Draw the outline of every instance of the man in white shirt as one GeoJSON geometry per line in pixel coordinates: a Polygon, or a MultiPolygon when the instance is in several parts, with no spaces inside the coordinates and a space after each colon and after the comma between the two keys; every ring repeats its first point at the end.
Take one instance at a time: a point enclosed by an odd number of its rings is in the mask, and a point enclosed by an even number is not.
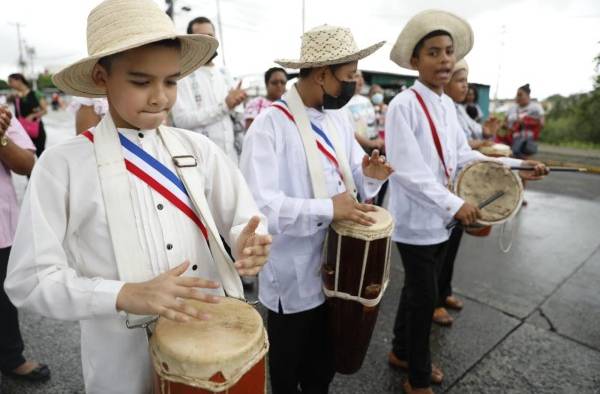
{"type": "MultiPolygon", "coordinates": [[[[453,218],[465,225],[471,225],[480,215],[478,208],[464,201],[450,191],[449,187],[458,169],[470,161],[489,158],[470,148],[458,121],[453,100],[443,93],[444,86],[449,82],[454,63],[469,52],[473,44],[473,33],[468,23],[458,16],[443,11],[429,10],[418,14],[409,21],[400,34],[390,54],[390,59],[402,67],[419,71],[419,78],[411,88],[401,93],[392,100],[387,111],[385,142],[387,155],[395,171],[390,180],[390,210],[396,221],[393,239],[397,244],[404,268],[405,280],[395,322],[393,347],[388,360],[392,366],[408,370],[409,378],[404,384],[406,393],[432,394],[431,383],[441,383],[444,375],[440,368],[432,367],[429,340],[433,312],[437,302],[439,273],[447,262],[450,231],[445,227],[453,218]]],[[[532,179],[548,172],[543,165],[532,161],[525,164],[535,167],[535,171],[528,171],[532,179]]],[[[521,160],[505,159],[504,164],[521,166],[521,160]]]]}
{"type": "Polygon", "coordinates": [[[365,213],[375,208],[357,202],[352,196],[354,182],[360,195],[367,199],[375,195],[392,170],[376,150],[369,158],[354,138],[354,129],[346,112],[335,110],[344,106],[355,92],[354,76],[358,60],[369,55],[381,46],[383,42],[362,50],[357,48],[349,29],[324,25],[306,32],[302,38],[302,56],[300,60],[277,60],[285,68],[300,68],[299,80],[282,98],[257,116],[247,133],[240,166],[261,211],[267,216],[273,241],[270,257],[263,275],[259,276],[259,299],[268,309],[268,331],[270,342],[269,365],[273,394],[297,393],[299,385],[303,393],[326,393],[334,374],[333,356],[327,326],[327,310],[320,271],[322,245],[328,226],[334,220],[350,220],[367,225],[373,222],[365,213]]]}
{"type": "MultiPolygon", "coordinates": [[[[215,65],[213,61],[217,55],[216,51],[211,60],[205,65],[199,68],[194,73],[178,82],[178,98],[171,112],[174,126],[198,132],[206,136],[221,148],[234,163],[238,163],[238,155],[235,145],[234,125],[232,119],[237,106],[244,102],[246,95],[245,91],[240,88],[241,82],[234,88],[233,81],[226,69],[215,65]]],[[[204,34],[215,38],[215,29],[213,24],[207,17],[198,17],[189,22],[186,34],[204,34]]]]}
{"type": "Polygon", "coordinates": [[[177,79],[189,73],[209,59],[217,46],[215,39],[200,35],[178,35],[171,20],[152,0],[106,0],[92,10],[88,18],[88,56],[53,75],[54,84],[69,94],[91,97],[107,96],[110,108],[96,128],[46,151],[34,168],[24,200],[8,267],[5,290],[15,305],[55,319],[81,321],[81,358],[86,392],[90,394],[149,394],[152,390],[152,372],[146,332],[140,329],[127,329],[129,323],[138,324],[156,316],[181,322],[209,318],[184,302],[183,297],[216,304],[224,294],[243,298],[243,290],[237,274],[254,275],[266,260],[270,238],[259,224],[261,217],[240,172],[224,153],[205,137],[189,131],[161,126],[177,96],[177,79]],[[228,260],[218,237],[220,233],[233,246],[236,264],[228,260]],[[170,153],[184,150],[185,155],[170,153]],[[111,24],[102,23],[109,17],[111,24]]]}

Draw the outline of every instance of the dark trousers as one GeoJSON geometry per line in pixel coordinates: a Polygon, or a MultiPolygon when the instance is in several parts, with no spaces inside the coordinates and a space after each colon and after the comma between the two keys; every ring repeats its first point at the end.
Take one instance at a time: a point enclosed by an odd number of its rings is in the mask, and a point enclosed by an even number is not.
{"type": "Polygon", "coordinates": [[[438,287],[440,274],[446,257],[449,241],[440,244],[432,245],[413,245],[396,243],[401,256],[405,274],[405,278],[397,313],[394,328],[393,351],[398,358],[408,361],[409,367],[409,381],[414,388],[425,388],[430,386],[431,372],[431,358],[429,341],[432,322],[432,316],[439,297],[438,287]]]}
{"type": "Polygon", "coordinates": [[[335,373],[332,343],[327,326],[328,312],[327,303],[307,311],[291,314],[283,314],[281,309],[278,313],[269,310],[268,314],[267,329],[270,343],[269,358],[269,367],[273,394],[326,394],[335,373]]]}
{"type": "Polygon", "coordinates": [[[43,123],[41,123],[39,133],[37,137],[33,139],[32,140],[33,143],[36,149],[36,156],[39,156],[38,157],[42,154],[45,149],[46,141],[46,133],[44,128],[43,123]]]}
{"type": "Polygon", "coordinates": [[[9,254],[11,248],[0,248],[0,277],[2,285],[0,289],[0,315],[1,319],[0,328],[0,370],[5,371],[12,371],[18,367],[26,361],[22,354],[24,347],[20,332],[18,318],[18,312],[6,294],[4,288],[4,282],[6,277],[9,254]]]}
{"type": "Polygon", "coordinates": [[[455,226],[450,236],[447,249],[446,257],[440,273],[438,286],[439,290],[439,298],[437,307],[443,307],[445,303],[445,299],[453,294],[452,287],[452,282],[454,267],[454,263],[457,255],[464,230],[459,226],[455,226]]]}

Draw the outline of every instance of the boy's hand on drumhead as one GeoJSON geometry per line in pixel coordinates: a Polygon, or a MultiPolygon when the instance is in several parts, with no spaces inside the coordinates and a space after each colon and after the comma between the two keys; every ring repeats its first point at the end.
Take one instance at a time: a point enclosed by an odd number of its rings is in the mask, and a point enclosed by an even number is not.
{"type": "Polygon", "coordinates": [[[385,180],[391,175],[394,170],[393,169],[388,162],[386,162],[385,156],[379,154],[379,150],[374,149],[370,157],[366,154],[363,158],[362,164],[363,174],[371,178],[381,180],[385,180]]]}
{"type": "Polygon", "coordinates": [[[476,223],[476,220],[481,217],[481,213],[479,209],[475,206],[467,202],[465,202],[454,216],[455,219],[459,221],[463,225],[468,226],[476,223]]]}
{"type": "Polygon", "coordinates": [[[543,176],[547,175],[549,172],[548,168],[543,163],[533,160],[526,160],[522,162],[524,166],[530,167],[533,169],[530,171],[519,171],[520,177],[525,180],[538,180],[543,178],[543,176]]]}
{"type": "Polygon", "coordinates": [[[183,299],[193,299],[210,303],[219,303],[219,297],[206,294],[200,291],[201,288],[214,289],[220,287],[219,283],[196,277],[182,276],[191,264],[187,261],[147,282],[133,283],[126,283],[121,289],[117,297],[117,310],[140,315],[159,315],[174,321],[185,322],[195,319],[203,320],[208,318],[206,314],[201,314],[198,310],[186,304],[183,299]]]}
{"type": "Polygon", "coordinates": [[[375,220],[367,215],[366,212],[375,211],[376,207],[372,205],[359,203],[350,193],[346,192],[336,195],[332,198],[333,202],[334,214],[333,221],[350,220],[362,225],[369,226],[376,222],[375,220]]]}
{"type": "Polygon", "coordinates": [[[237,256],[239,256],[238,260],[234,263],[239,274],[248,276],[255,275],[260,271],[267,260],[270,250],[272,239],[271,235],[264,235],[256,234],[256,230],[260,222],[260,218],[254,215],[242,231],[237,241],[238,245],[237,256]]]}

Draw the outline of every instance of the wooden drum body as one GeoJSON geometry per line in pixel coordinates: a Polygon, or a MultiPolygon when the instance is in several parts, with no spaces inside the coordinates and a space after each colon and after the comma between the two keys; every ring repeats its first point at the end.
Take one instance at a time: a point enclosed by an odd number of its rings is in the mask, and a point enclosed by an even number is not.
{"type": "Polygon", "coordinates": [[[219,304],[209,304],[191,300],[185,301],[202,312],[210,315],[210,320],[179,323],[162,318],[158,320],[153,334],[150,340],[150,350],[155,373],[155,394],[202,394],[213,393],[236,394],[266,394],[266,375],[265,356],[268,349],[268,341],[261,317],[254,308],[242,301],[230,298],[223,298],[219,304]]]}
{"type": "Polygon", "coordinates": [[[482,217],[477,221],[477,225],[466,229],[469,234],[483,236],[488,235],[492,225],[501,224],[514,217],[522,205],[524,194],[522,183],[518,175],[502,164],[494,161],[479,161],[468,164],[460,171],[454,184],[454,193],[470,204],[477,206],[498,191],[504,191],[504,195],[486,207],[481,210],[482,217]]]}
{"type": "Polygon", "coordinates": [[[393,229],[393,221],[391,215],[381,207],[377,211],[367,213],[377,221],[371,226],[364,226],[349,222],[336,222],[331,225],[324,247],[322,273],[325,294],[329,305],[329,324],[334,346],[336,371],[345,374],[352,374],[360,368],[365,357],[378,314],[379,303],[389,283],[391,243],[391,236],[393,229]]]}

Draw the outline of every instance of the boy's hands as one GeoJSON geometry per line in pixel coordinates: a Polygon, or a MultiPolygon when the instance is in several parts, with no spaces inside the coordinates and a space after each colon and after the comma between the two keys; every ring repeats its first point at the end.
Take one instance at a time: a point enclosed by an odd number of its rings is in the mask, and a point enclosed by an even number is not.
{"type": "Polygon", "coordinates": [[[481,213],[479,209],[475,206],[467,202],[465,202],[457,212],[454,216],[454,218],[464,225],[467,226],[475,224],[476,220],[481,217],[481,213]]]}
{"type": "Polygon", "coordinates": [[[237,255],[240,258],[235,262],[235,266],[239,274],[246,276],[256,275],[261,269],[266,262],[270,251],[270,246],[273,238],[269,235],[261,235],[254,233],[260,223],[260,218],[254,215],[242,231],[237,242],[237,255]]]}
{"type": "Polygon", "coordinates": [[[194,277],[181,276],[189,266],[189,260],[149,281],[138,283],[126,283],[118,294],[116,306],[118,310],[140,315],[159,315],[178,322],[187,322],[193,318],[203,320],[208,319],[207,315],[190,306],[186,305],[183,299],[193,299],[209,303],[218,303],[220,298],[201,292],[200,288],[215,289],[221,286],[216,282],[194,277]]]}
{"type": "Polygon", "coordinates": [[[380,155],[379,150],[375,149],[370,156],[364,155],[362,163],[363,174],[371,178],[382,180],[386,180],[391,175],[394,170],[386,160],[384,156],[380,155]]]}
{"type": "Polygon", "coordinates": [[[344,192],[334,196],[332,199],[334,212],[333,221],[350,220],[354,222],[366,226],[370,226],[376,221],[365,213],[367,212],[375,211],[376,207],[372,205],[359,203],[349,192],[344,192]]]}

